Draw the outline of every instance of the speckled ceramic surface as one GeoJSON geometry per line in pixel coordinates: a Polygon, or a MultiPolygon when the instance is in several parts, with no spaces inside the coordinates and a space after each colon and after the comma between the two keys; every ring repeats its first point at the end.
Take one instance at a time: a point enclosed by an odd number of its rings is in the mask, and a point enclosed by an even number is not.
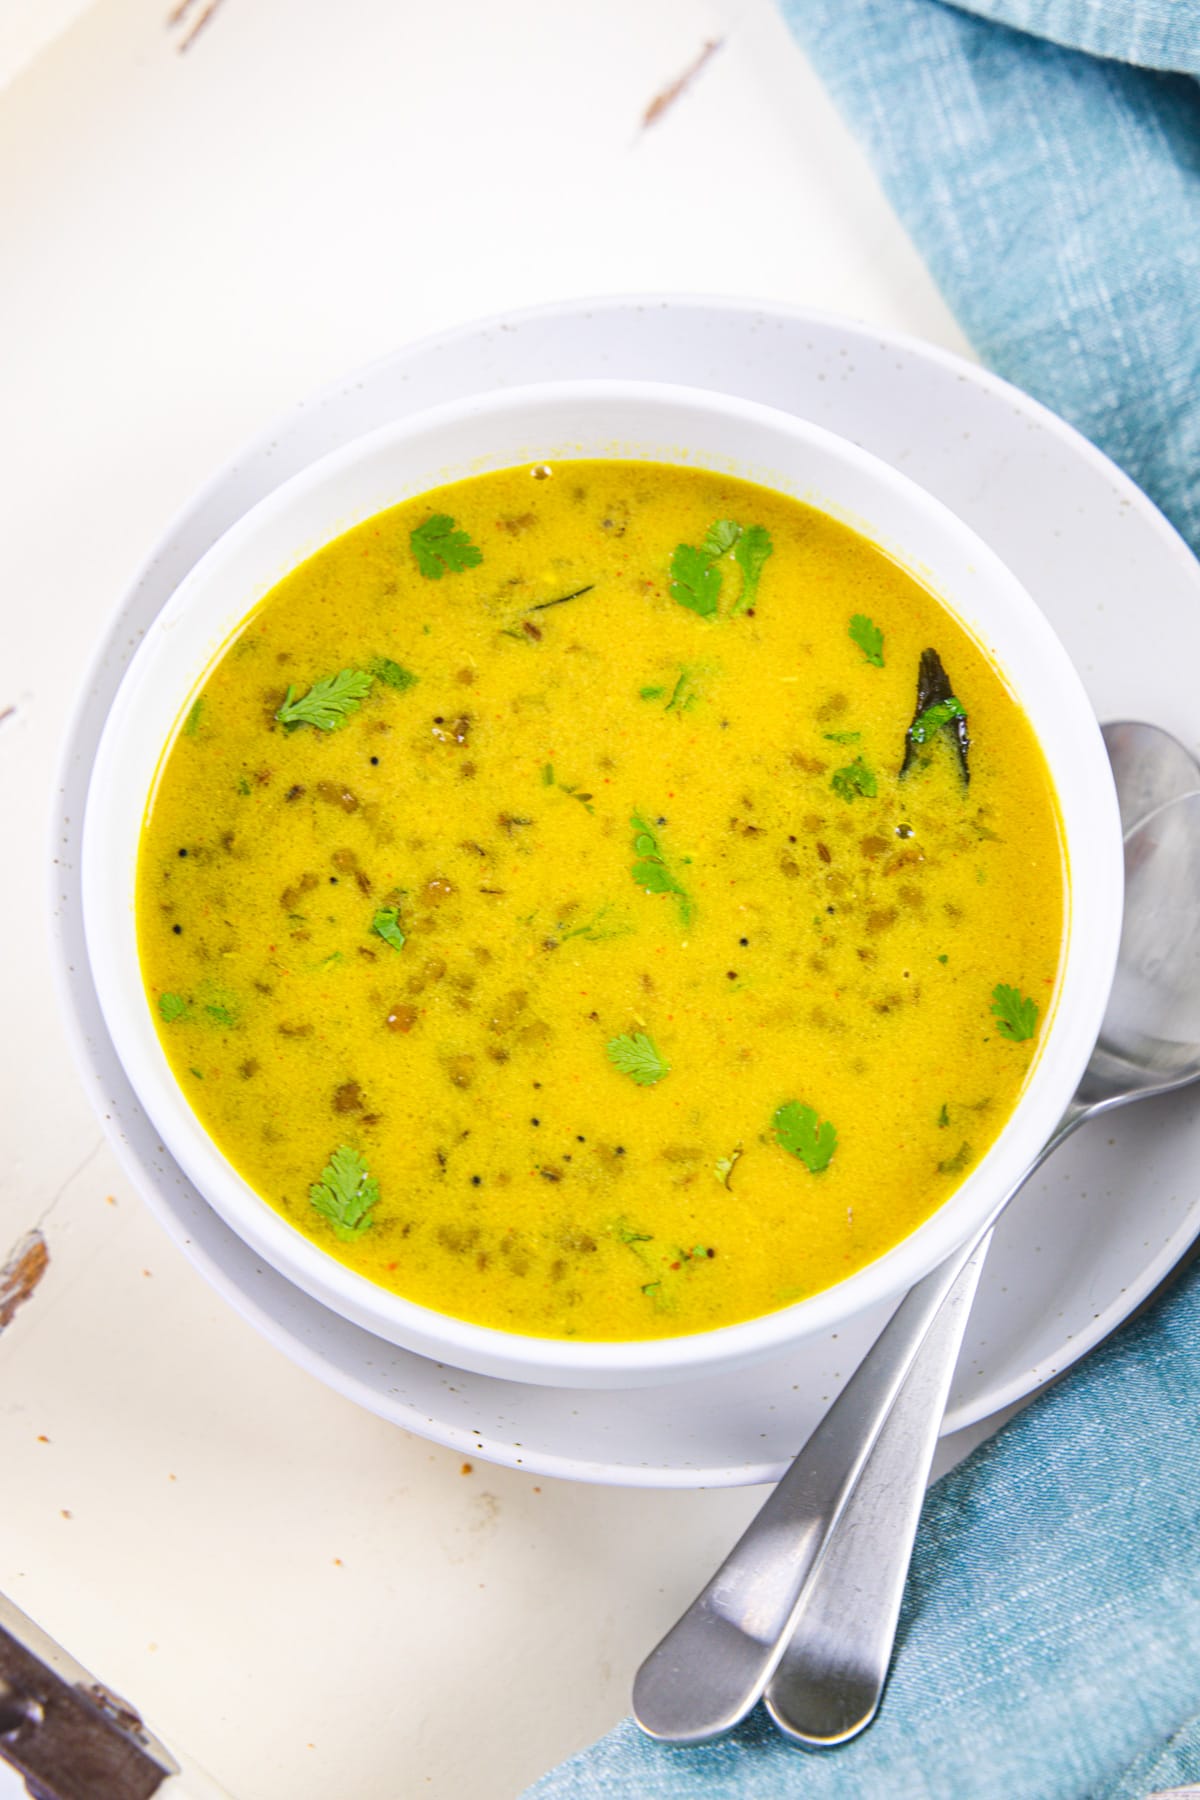
{"type": "MultiPolygon", "coordinates": [[[[304,405],[247,449],[177,519],[115,619],[74,721],[63,775],[62,844],[53,893],[57,962],[88,1086],[132,1178],[187,1256],[240,1312],[290,1355],[351,1398],[403,1426],[479,1456],[560,1476],[637,1485],[686,1486],[759,1482],[774,1478],[878,1330],[885,1314],[871,1313],[815,1349],[704,1383],[617,1393],[534,1388],[461,1373],[397,1349],[338,1318],[270,1270],[221,1222],[164,1153],[126,1083],[99,1016],[84,950],[78,901],[77,835],[91,759],[113,694],[140,634],[202,551],[255,501],[317,456],[391,418],[463,394],[548,378],[634,376],[705,385],[788,408],[865,445],[938,495],[989,541],[1034,594],[1073,656],[1100,717],[1143,717],[1168,727],[1197,749],[1188,673],[1200,655],[1200,567],[1150,503],[1092,448],[1035,404],[955,357],[839,319],[720,301],[669,299],[555,306],[429,340],[352,376],[304,405]]],[[[1200,1227],[1196,1169],[1200,1126],[1195,1100],[1184,1096],[1143,1106],[1079,1136],[1057,1156],[1005,1216],[989,1261],[951,1400],[948,1429],[977,1420],[1039,1385],[1094,1344],[1154,1287],[1200,1227]]]]}

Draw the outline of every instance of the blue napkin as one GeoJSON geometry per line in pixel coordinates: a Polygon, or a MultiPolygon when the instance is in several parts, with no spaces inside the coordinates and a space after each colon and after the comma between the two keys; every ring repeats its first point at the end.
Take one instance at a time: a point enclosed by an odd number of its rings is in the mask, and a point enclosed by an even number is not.
{"type": "MultiPolygon", "coordinates": [[[[1200,1267],[936,1486],[928,1498],[901,1621],[897,1660],[881,1714],[869,1732],[839,1752],[807,1756],[785,1745],[760,1712],[722,1743],[683,1752],[650,1744],[629,1722],[530,1788],[526,1800],[1060,1800],[1132,1800],[1200,1779],[1200,1267]]],[[[984,362],[1073,422],[1123,466],[1200,550],[1200,70],[1200,0],[974,0],[973,13],[930,0],[779,0],[788,22],[871,157],[887,193],[984,362]]]]}

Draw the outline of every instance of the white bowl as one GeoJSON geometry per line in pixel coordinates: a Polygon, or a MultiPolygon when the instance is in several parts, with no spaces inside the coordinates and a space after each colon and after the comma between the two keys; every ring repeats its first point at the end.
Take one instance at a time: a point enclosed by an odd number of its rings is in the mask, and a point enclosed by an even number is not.
{"type": "Polygon", "coordinates": [[[821,428],[753,403],[697,390],[644,383],[588,381],[512,390],[445,405],[371,434],[323,459],[259,503],[207,552],[165,605],[131,663],[105,726],[90,784],[83,835],[82,892],[89,957],[106,1023],[131,1083],[172,1155],[225,1221],[263,1258],[315,1299],[390,1342],[480,1373],[561,1386],[630,1387],[737,1367],[832,1329],[870,1306],[896,1298],[972,1234],[1049,1136],[1078,1083],[1100,1027],[1119,944],[1122,889],[1121,833],[1115,792],[1099,729],[1076,672],[1041,612],[1002,562],[942,504],[879,460],[821,428]],[[718,1330],[657,1340],[585,1344],[480,1327],[399,1298],[335,1261],[264,1202],[225,1160],[190,1109],[161,1048],[142,983],[136,945],[134,894],[140,831],[162,750],[198,682],[236,625],[285,573],[333,538],[386,507],[451,480],[523,463],[616,456],[714,469],[757,482],[822,508],[866,535],[934,592],[1000,668],[1038,735],[1057,793],[1070,865],[1067,946],[1060,980],[1022,1099],[996,1141],[956,1192],[911,1235],[849,1278],[788,1308],[718,1330]]]}

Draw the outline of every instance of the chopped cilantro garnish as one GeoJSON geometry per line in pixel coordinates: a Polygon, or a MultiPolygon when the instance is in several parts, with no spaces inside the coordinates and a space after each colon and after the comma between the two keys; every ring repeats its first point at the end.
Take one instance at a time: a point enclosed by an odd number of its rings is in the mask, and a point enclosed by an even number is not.
{"type": "Polygon", "coordinates": [[[991,1010],[997,1021],[997,1028],[1001,1035],[1015,1042],[1025,1041],[1036,1033],[1039,1008],[1032,998],[1022,996],[1018,988],[1001,984],[993,990],[991,1010]]]}
{"type": "Polygon", "coordinates": [[[884,640],[883,633],[868,616],[856,613],[851,619],[848,630],[848,634],[853,642],[860,648],[867,661],[881,669],[884,665],[883,648],[884,640]]]}
{"type": "Polygon", "coordinates": [[[819,1122],[817,1112],[811,1106],[792,1100],[780,1105],[773,1117],[773,1129],[780,1146],[803,1162],[812,1173],[819,1173],[827,1168],[837,1147],[837,1131],[830,1121],[819,1122]]]}
{"type": "Polygon", "coordinates": [[[189,736],[194,736],[197,732],[205,704],[204,697],[202,696],[196,699],[189,710],[183,726],[184,733],[189,736]]]}
{"type": "Polygon", "coordinates": [[[875,797],[877,790],[876,776],[860,755],[849,765],[834,772],[830,780],[833,791],[846,801],[853,801],[857,796],[875,797]]]}
{"type": "Polygon", "coordinates": [[[758,586],[763,567],[773,551],[773,543],[767,528],[753,524],[744,531],[733,549],[734,560],[742,571],[743,583],[741,591],[732,611],[736,613],[750,609],[755,605],[758,586]]]}
{"type": "Polygon", "coordinates": [[[397,951],[403,949],[406,941],[405,934],[399,929],[399,911],[395,906],[379,909],[375,914],[370,929],[397,951]]]}
{"type": "Polygon", "coordinates": [[[390,658],[376,657],[370,665],[371,674],[385,685],[398,692],[406,691],[418,682],[419,677],[390,658]]]}
{"type": "Polygon", "coordinates": [[[410,533],[410,545],[422,574],[429,579],[440,580],[446,571],[459,572],[479,565],[483,561],[482,553],[465,531],[455,529],[455,520],[448,515],[435,514],[410,533]]]}
{"type": "Polygon", "coordinates": [[[705,618],[713,617],[717,614],[721,584],[720,572],[713,566],[712,558],[703,551],[682,543],[674,550],[670,565],[671,578],[670,590],[673,597],[679,604],[705,618]]]}
{"type": "Polygon", "coordinates": [[[654,1085],[669,1073],[669,1065],[645,1033],[621,1034],[607,1042],[606,1051],[609,1060],[618,1071],[629,1076],[638,1086],[654,1085]]]}
{"type": "Polygon", "coordinates": [[[938,1172],[944,1174],[954,1174],[961,1173],[973,1159],[973,1151],[971,1145],[964,1140],[958,1150],[952,1157],[939,1161],[937,1165],[938,1172]]]}
{"type": "Polygon", "coordinates": [[[322,1172],[320,1181],[310,1186],[309,1197],[312,1204],[330,1223],[336,1236],[343,1241],[354,1241],[373,1224],[369,1214],[379,1199],[378,1182],[369,1175],[367,1164],[361,1155],[348,1146],[340,1146],[322,1172]]]}
{"type": "Polygon", "coordinates": [[[216,1024],[225,1028],[232,1028],[236,1023],[236,1016],[234,1011],[227,1005],[220,1003],[206,1003],[204,1007],[205,1014],[216,1024]]]}
{"type": "Polygon", "coordinates": [[[716,520],[708,529],[701,547],[678,545],[671,559],[671,593],[678,603],[706,618],[715,617],[718,611],[722,577],[716,565],[730,551],[742,574],[742,588],[730,612],[736,614],[753,606],[762,569],[774,548],[769,532],[761,524],[744,527],[734,520],[716,520]]]}
{"type": "Polygon", "coordinates": [[[237,785],[237,792],[244,797],[250,795],[251,791],[251,785],[249,781],[245,776],[240,776],[237,785]]]}
{"type": "Polygon", "coordinates": [[[944,1102],[939,1112],[937,1122],[938,1128],[947,1128],[949,1125],[949,1114],[947,1105],[944,1102]]]}
{"type": "Polygon", "coordinates": [[[554,770],[552,763],[547,763],[542,766],[541,776],[542,784],[548,786],[553,786],[555,781],[554,770]]]}
{"type": "Polygon", "coordinates": [[[340,729],[370,691],[374,677],[363,671],[346,668],[337,674],[319,678],[305,694],[297,696],[294,686],[289,685],[284,701],[274,717],[290,732],[305,724],[324,731],[340,729]]]}
{"type": "Polygon", "coordinates": [[[824,740],[844,745],[858,742],[861,738],[861,732],[855,731],[844,731],[840,732],[827,732],[823,734],[824,740]]]}
{"type": "Polygon", "coordinates": [[[167,1023],[172,1023],[189,1016],[189,1009],[187,1003],[181,996],[171,993],[163,993],[159,998],[158,1006],[161,1018],[167,1023]]]}
{"type": "Polygon", "coordinates": [[[637,858],[631,870],[634,880],[646,893],[675,895],[678,901],[681,922],[685,925],[689,924],[692,916],[692,903],[690,897],[666,864],[656,833],[640,816],[632,815],[630,822],[635,834],[633,845],[637,858]]]}
{"type": "Polygon", "coordinates": [[[664,687],[660,686],[643,686],[639,691],[639,697],[645,700],[648,700],[660,698],[666,691],[664,687]]]}
{"type": "Polygon", "coordinates": [[[925,744],[936,731],[954,719],[966,717],[965,710],[955,696],[951,696],[930,706],[918,715],[910,729],[911,741],[915,744],[925,744]]]}

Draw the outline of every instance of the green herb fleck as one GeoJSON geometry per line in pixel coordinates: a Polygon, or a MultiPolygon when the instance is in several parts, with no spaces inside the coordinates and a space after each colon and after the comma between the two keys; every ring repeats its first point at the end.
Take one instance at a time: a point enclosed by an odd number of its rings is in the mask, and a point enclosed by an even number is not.
{"type": "Polygon", "coordinates": [[[948,955],[944,953],[937,956],[937,960],[944,965],[948,963],[948,955]]]}
{"type": "Polygon", "coordinates": [[[664,687],[660,686],[643,686],[639,691],[639,697],[645,700],[650,700],[660,698],[666,691],[664,687]]]}
{"type": "Polygon", "coordinates": [[[205,703],[203,695],[194,701],[186,717],[183,728],[185,735],[195,736],[199,726],[205,703]]]}
{"type": "Polygon", "coordinates": [[[658,1294],[660,1285],[661,1284],[657,1281],[642,1285],[641,1292],[648,1297],[653,1298],[658,1294]]]}
{"type": "Polygon", "coordinates": [[[859,647],[867,661],[878,668],[884,667],[883,647],[884,637],[882,632],[868,616],[856,614],[851,618],[847,633],[853,642],[859,647]]]}
{"type": "Polygon", "coordinates": [[[655,894],[672,894],[678,899],[681,924],[687,926],[691,921],[693,909],[690,897],[666,864],[656,833],[639,815],[632,815],[630,822],[635,834],[633,846],[637,858],[631,871],[634,880],[645,892],[655,894]]]}
{"type": "Polygon", "coordinates": [[[374,678],[361,670],[345,669],[334,675],[319,678],[305,694],[297,696],[294,686],[289,685],[284,701],[274,715],[288,733],[305,724],[324,731],[340,730],[369,693],[374,678]]]}
{"type": "Polygon", "coordinates": [[[216,1024],[224,1028],[232,1028],[236,1023],[236,1017],[234,1011],[226,1005],[221,1003],[206,1003],[204,1007],[205,1014],[216,1024]]]}
{"type": "Polygon", "coordinates": [[[479,565],[483,561],[482,552],[471,541],[466,531],[455,530],[455,520],[447,514],[435,514],[410,533],[410,545],[422,574],[429,579],[440,580],[445,572],[459,572],[479,565]]]}
{"type": "Polygon", "coordinates": [[[691,546],[682,544],[677,546],[672,556],[670,566],[671,579],[670,590],[673,597],[680,605],[706,618],[712,618],[717,614],[722,577],[706,553],[691,546]]]}
{"type": "Polygon", "coordinates": [[[925,744],[933,734],[954,719],[965,718],[967,714],[958,699],[953,696],[949,697],[930,706],[920,713],[910,728],[911,741],[919,746],[925,744]]]}
{"type": "Polygon", "coordinates": [[[167,1023],[173,1023],[189,1016],[189,1009],[187,1004],[181,996],[171,993],[163,993],[159,998],[158,1006],[161,1018],[167,1023]]]}
{"type": "Polygon", "coordinates": [[[541,776],[542,784],[546,786],[553,786],[555,781],[553,764],[547,763],[542,766],[541,776]]]}
{"type": "Polygon", "coordinates": [[[718,1159],[714,1167],[714,1173],[718,1181],[727,1189],[731,1190],[731,1179],[733,1170],[744,1152],[740,1144],[733,1148],[729,1156],[718,1159]]]}
{"type": "Polygon", "coordinates": [[[826,741],[842,744],[849,744],[859,742],[861,738],[861,732],[855,731],[845,731],[841,732],[827,732],[822,735],[826,741]]]}
{"type": "Polygon", "coordinates": [[[1000,984],[993,990],[991,1011],[997,1020],[997,1026],[1001,1035],[1014,1042],[1024,1041],[1033,1037],[1036,1031],[1039,1010],[1032,998],[1022,996],[1016,987],[1000,984]]]}
{"type": "Polygon", "coordinates": [[[964,1141],[952,1157],[939,1161],[937,1167],[940,1174],[957,1174],[962,1172],[970,1163],[973,1159],[973,1151],[971,1145],[964,1141]]]}
{"type": "Polygon", "coordinates": [[[405,934],[399,929],[399,910],[395,907],[388,907],[379,910],[375,913],[370,930],[397,951],[403,949],[406,941],[405,934]]]}
{"type": "Polygon", "coordinates": [[[949,1125],[949,1116],[947,1104],[943,1103],[938,1116],[937,1122],[938,1128],[947,1128],[949,1125]]]}
{"type": "Polygon", "coordinates": [[[752,608],[756,602],[758,585],[765,562],[773,552],[773,543],[767,528],[753,524],[745,530],[733,549],[733,557],[742,572],[743,582],[742,589],[732,610],[735,614],[752,608]]]}
{"type": "Polygon", "coordinates": [[[846,801],[853,801],[857,796],[875,797],[877,792],[877,781],[874,773],[859,755],[850,765],[834,772],[831,781],[832,790],[846,801]]]}
{"type": "Polygon", "coordinates": [[[189,1068],[189,1073],[198,1080],[203,1081],[204,1077],[202,1072],[193,1066],[189,1068]]]}
{"type": "Polygon", "coordinates": [[[742,534],[742,526],[731,520],[720,520],[714,522],[708,529],[702,546],[704,554],[711,560],[716,560],[734,548],[742,534]]]}
{"type": "Polygon", "coordinates": [[[621,1034],[607,1042],[606,1051],[609,1060],[618,1071],[627,1075],[639,1086],[654,1085],[669,1073],[670,1066],[661,1055],[645,1033],[621,1034]]]}
{"type": "Polygon", "coordinates": [[[398,692],[404,692],[417,684],[419,677],[390,658],[377,657],[372,660],[370,667],[371,674],[386,686],[398,692]]]}
{"type": "Polygon", "coordinates": [[[237,785],[237,792],[244,797],[250,795],[251,791],[251,785],[249,781],[245,776],[240,776],[237,785]]]}
{"type": "Polygon", "coordinates": [[[773,1129],[781,1147],[802,1161],[813,1174],[827,1169],[837,1147],[837,1131],[830,1121],[819,1122],[817,1113],[813,1108],[792,1099],[781,1105],[773,1115],[773,1129]]]}
{"type": "Polygon", "coordinates": [[[370,1212],[379,1200],[378,1182],[369,1175],[367,1165],[362,1156],[348,1146],[341,1146],[334,1152],[319,1181],[310,1187],[309,1196],[312,1204],[331,1224],[335,1234],[341,1241],[352,1241],[363,1235],[372,1223],[370,1212]]]}

